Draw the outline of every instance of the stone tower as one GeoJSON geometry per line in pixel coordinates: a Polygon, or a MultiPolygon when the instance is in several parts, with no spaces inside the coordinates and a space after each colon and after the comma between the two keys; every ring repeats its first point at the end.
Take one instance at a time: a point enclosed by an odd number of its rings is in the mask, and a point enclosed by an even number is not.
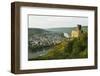
{"type": "Polygon", "coordinates": [[[82,26],[79,24],[77,26],[77,31],[81,31],[82,26]]]}
{"type": "Polygon", "coordinates": [[[76,28],[76,30],[72,30],[71,35],[71,37],[76,37],[76,38],[80,36],[82,32],[82,26],[78,24],[76,28]]]}
{"type": "Polygon", "coordinates": [[[78,38],[81,34],[82,30],[82,26],[78,24],[77,27],[78,38]]]}

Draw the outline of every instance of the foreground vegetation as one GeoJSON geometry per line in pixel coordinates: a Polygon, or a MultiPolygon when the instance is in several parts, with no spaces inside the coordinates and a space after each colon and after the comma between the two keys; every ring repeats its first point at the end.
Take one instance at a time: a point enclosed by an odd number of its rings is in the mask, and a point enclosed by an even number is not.
{"type": "Polygon", "coordinates": [[[54,46],[50,49],[49,48],[48,53],[42,56],[38,56],[37,58],[33,58],[29,60],[46,60],[50,59],[48,60],[53,59],[67,59],[82,58],[87,58],[88,56],[88,42],[87,44],[88,40],[88,37],[87,32],[85,32],[82,34],[77,38],[73,38],[67,39],[68,38],[62,39],[64,40],[60,43],[54,46]]]}

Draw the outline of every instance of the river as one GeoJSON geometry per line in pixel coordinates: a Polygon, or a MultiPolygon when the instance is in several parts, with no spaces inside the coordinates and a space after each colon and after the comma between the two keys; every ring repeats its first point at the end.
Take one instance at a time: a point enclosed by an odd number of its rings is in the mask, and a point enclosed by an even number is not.
{"type": "Polygon", "coordinates": [[[34,52],[31,50],[28,51],[28,59],[36,58],[36,57],[45,55],[46,54],[50,51],[47,51],[53,47],[44,47],[46,48],[42,48],[36,49],[39,51],[34,52]]]}

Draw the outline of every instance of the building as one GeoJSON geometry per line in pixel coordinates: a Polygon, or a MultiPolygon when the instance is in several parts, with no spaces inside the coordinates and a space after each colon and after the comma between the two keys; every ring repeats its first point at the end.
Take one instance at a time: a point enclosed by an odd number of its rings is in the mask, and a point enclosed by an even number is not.
{"type": "Polygon", "coordinates": [[[76,30],[72,30],[71,35],[72,38],[76,38],[80,36],[82,32],[82,26],[80,25],[76,25],[78,26],[74,29],[76,30]]]}
{"type": "Polygon", "coordinates": [[[64,35],[66,38],[70,38],[69,37],[68,33],[64,33],[64,35]]]}

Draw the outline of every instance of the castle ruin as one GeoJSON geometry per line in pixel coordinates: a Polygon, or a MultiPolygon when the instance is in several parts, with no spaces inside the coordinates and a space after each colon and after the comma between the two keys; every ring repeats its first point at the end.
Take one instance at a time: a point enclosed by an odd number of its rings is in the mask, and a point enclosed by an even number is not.
{"type": "Polygon", "coordinates": [[[82,26],[78,24],[76,28],[74,29],[76,30],[72,30],[71,35],[72,38],[77,38],[81,35],[82,31],[82,26]]]}

